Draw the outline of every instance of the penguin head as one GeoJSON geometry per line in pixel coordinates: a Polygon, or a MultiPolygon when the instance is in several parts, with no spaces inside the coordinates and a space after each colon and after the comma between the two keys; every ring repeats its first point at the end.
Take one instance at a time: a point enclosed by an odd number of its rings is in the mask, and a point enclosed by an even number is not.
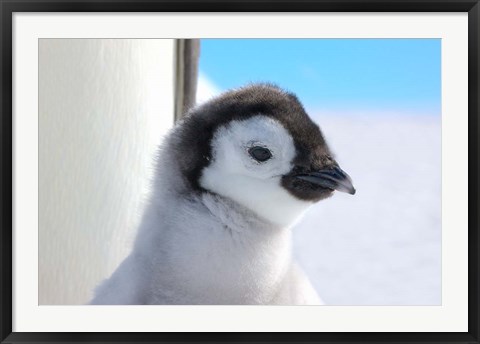
{"type": "Polygon", "coordinates": [[[335,190],[355,194],[350,177],[338,166],[318,126],[309,117],[296,96],[270,84],[257,84],[228,92],[192,110],[179,125],[179,139],[176,146],[180,155],[179,164],[181,171],[187,182],[196,192],[210,192],[231,199],[256,213],[260,217],[281,227],[290,226],[313,203],[331,196],[335,190]]]}

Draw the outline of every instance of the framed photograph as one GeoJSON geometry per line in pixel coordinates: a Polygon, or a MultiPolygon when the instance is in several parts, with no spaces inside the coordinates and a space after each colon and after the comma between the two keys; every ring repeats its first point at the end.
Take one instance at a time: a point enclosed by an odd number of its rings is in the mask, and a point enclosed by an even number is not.
{"type": "Polygon", "coordinates": [[[1,311],[1,343],[40,342],[312,342],[479,343],[478,137],[479,133],[479,1],[299,1],[159,2],[1,1],[2,148],[1,311]]]}

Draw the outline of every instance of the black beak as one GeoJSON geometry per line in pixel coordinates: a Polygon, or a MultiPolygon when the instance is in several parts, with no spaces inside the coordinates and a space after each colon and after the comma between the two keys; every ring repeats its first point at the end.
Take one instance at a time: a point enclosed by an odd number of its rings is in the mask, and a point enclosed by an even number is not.
{"type": "Polygon", "coordinates": [[[352,195],[355,194],[356,190],[353,186],[350,176],[345,172],[337,166],[335,167],[307,173],[296,175],[295,177],[299,179],[304,180],[322,187],[340,191],[348,193],[352,195]]]}

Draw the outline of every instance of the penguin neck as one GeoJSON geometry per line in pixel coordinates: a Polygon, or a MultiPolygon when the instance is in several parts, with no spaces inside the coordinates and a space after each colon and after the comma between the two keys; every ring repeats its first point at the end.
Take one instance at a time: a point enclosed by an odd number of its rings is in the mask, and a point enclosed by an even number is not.
{"type": "Polygon", "coordinates": [[[210,213],[229,229],[241,233],[253,232],[260,234],[268,234],[273,231],[288,231],[288,228],[283,228],[259,216],[253,211],[230,199],[217,194],[206,191],[201,194],[201,200],[210,213]]]}

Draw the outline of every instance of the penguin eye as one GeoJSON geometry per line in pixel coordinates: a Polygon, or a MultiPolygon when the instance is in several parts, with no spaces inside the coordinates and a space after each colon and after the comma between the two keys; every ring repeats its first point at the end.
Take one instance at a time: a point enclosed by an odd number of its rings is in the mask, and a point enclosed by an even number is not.
{"type": "Polygon", "coordinates": [[[251,157],[260,162],[263,162],[271,158],[272,156],[272,154],[269,149],[262,147],[257,146],[250,148],[248,151],[251,157]]]}

